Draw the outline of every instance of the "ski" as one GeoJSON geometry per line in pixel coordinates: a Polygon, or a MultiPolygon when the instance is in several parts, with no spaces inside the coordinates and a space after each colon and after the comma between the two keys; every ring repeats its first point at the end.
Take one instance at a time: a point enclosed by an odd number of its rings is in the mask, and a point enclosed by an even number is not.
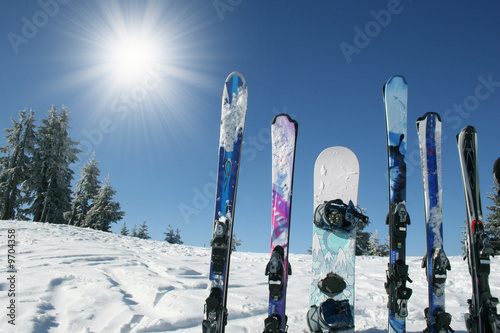
{"type": "Polygon", "coordinates": [[[468,300],[469,308],[469,313],[465,315],[465,321],[468,332],[473,333],[495,333],[500,332],[500,318],[497,314],[497,310],[498,298],[492,297],[489,286],[490,261],[490,257],[493,253],[489,238],[484,231],[481,203],[480,195],[479,176],[477,158],[477,134],[475,128],[471,126],[466,126],[457,136],[457,143],[461,166],[464,189],[465,201],[467,220],[467,227],[466,258],[468,262],[469,270],[472,280],[472,298],[468,300]]]}
{"type": "Polygon", "coordinates": [[[209,278],[210,282],[210,291],[209,296],[206,300],[204,311],[206,316],[202,323],[203,333],[224,333],[227,322],[227,311],[226,306],[230,259],[232,243],[233,226],[237,184],[247,105],[247,83],[241,74],[234,72],[227,77],[223,88],[218,167],[215,207],[215,214],[211,244],[211,257],[209,278]]]}
{"type": "Polygon", "coordinates": [[[285,114],[280,114],[274,118],[271,126],[272,142],[272,202],[271,255],[270,260],[266,267],[265,273],[268,277],[269,285],[269,301],[268,316],[265,320],[264,333],[282,333],[287,332],[287,318],[285,313],[286,301],[286,292],[288,277],[292,272],[288,258],[289,248],[289,237],[294,166],[296,142],[298,123],[285,114]]]}
{"type": "Polygon", "coordinates": [[[410,223],[410,219],[406,209],[406,162],[407,140],[407,85],[405,79],[401,76],[392,76],[383,87],[383,97],[385,105],[385,111],[387,142],[389,185],[389,211],[386,222],[389,226],[390,250],[390,260],[388,266],[385,288],[388,294],[388,303],[389,315],[388,332],[406,332],[406,318],[408,314],[407,302],[413,291],[405,285],[407,281],[412,282],[408,274],[408,265],[406,265],[406,237],[407,227],[410,223]]]}
{"type": "Polygon", "coordinates": [[[316,160],[314,171],[314,204],[312,258],[312,281],[310,287],[310,308],[307,314],[307,322],[311,332],[354,332],[355,253],[356,249],[356,225],[360,220],[367,221],[367,217],[361,214],[355,207],[357,203],[359,172],[359,165],[356,155],[346,147],[332,147],[323,151],[316,160]]]}
{"type": "Polygon", "coordinates": [[[448,270],[452,269],[444,250],[443,244],[442,193],[441,144],[441,131],[442,127],[440,117],[437,113],[429,112],[417,120],[416,124],[419,141],[421,161],[424,195],[426,234],[426,253],[422,261],[422,268],[425,268],[428,285],[428,295],[429,307],[424,310],[427,326],[424,332],[435,333],[446,333],[450,331],[451,315],[445,312],[445,284],[448,270]]]}

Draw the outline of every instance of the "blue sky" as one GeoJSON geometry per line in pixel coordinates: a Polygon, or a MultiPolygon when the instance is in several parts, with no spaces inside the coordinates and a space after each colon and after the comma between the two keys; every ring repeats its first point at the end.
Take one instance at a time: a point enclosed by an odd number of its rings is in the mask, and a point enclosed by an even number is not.
{"type": "MultiPolygon", "coordinates": [[[[419,256],[425,253],[424,207],[419,152],[415,124],[417,118],[430,111],[438,112],[443,118],[443,194],[444,244],[449,255],[460,255],[461,226],[466,217],[455,135],[466,125],[474,125],[478,132],[480,173],[484,216],[491,201],[485,198],[492,184],[492,163],[499,157],[500,53],[500,3],[492,1],[477,2],[455,1],[250,1],[246,0],[186,1],[111,1],[43,0],[37,1],[5,0],[0,3],[0,128],[11,128],[10,116],[17,117],[18,110],[33,108],[39,121],[54,104],[58,109],[64,104],[71,113],[71,137],[82,144],[80,162],[74,166],[77,179],[81,167],[95,150],[103,180],[108,173],[129,228],[146,220],[153,239],[162,240],[169,224],[179,229],[186,245],[208,246],[212,231],[222,86],[227,75],[236,69],[245,76],[249,89],[248,108],[235,217],[235,232],[242,241],[241,251],[268,252],[270,247],[271,194],[271,161],[270,124],[275,114],[287,112],[299,123],[291,227],[290,252],[303,253],[312,245],[313,170],[316,157],[328,146],[346,146],[357,154],[360,164],[359,205],[365,209],[371,221],[368,231],[378,231],[382,241],[387,235],[385,217],[388,209],[387,160],[382,85],[394,74],[404,75],[408,83],[408,172],[407,201],[412,223],[408,230],[407,253],[419,256]],[[143,50],[139,65],[122,55],[143,50]]],[[[112,229],[119,233],[122,222],[112,229]]]]}

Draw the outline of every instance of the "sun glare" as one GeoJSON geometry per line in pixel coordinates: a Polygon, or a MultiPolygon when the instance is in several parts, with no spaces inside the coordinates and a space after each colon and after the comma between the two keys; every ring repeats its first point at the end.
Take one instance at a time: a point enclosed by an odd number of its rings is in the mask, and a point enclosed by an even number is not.
{"type": "Polygon", "coordinates": [[[129,37],[128,36],[111,45],[109,58],[110,64],[114,69],[115,75],[128,83],[133,83],[146,75],[147,71],[151,68],[158,62],[159,58],[158,54],[159,50],[155,45],[157,43],[147,36],[129,37]]]}

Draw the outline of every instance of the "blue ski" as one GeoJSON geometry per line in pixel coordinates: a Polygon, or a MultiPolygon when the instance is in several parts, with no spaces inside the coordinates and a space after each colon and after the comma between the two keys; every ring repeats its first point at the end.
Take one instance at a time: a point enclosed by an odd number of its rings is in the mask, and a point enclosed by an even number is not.
{"type": "Polygon", "coordinates": [[[211,245],[212,249],[209,278],[211,285],[210,293],[205,304],[205,318],[202,325],[204,333],[224,333],[227,322],[227,311],[226,306],[230,259],[232,243],[233,225],[237,184],[247,105],[247,86],[245,80],[241,74],[234,72],[227,77],[224,85],[222,99],[221,122],[219,152],[218,172],[216,189],[215,214],[211,245]]]}
{"type": "Polygon", "coordinates": [[[452,269],[443,247],[442,188],[441,149],[441,119],[437,113],[429,112],[417,120],[416,124],[419,140],[425,204],[426,241],[427,245],[426,252],[421,266],[426,269],[426,275],[428,283],[428,293],[429,307],[424,310],[428,327],[423,332],[438,333],[446,333],[450,331],[451,315],[445,312],[445,284],[448,270],[452,269]]]}
{"type": "Polygon", "coordinates": [[[389,322],[388,329],[390,333],[394,332],[401,333],[406,331],[406,318],[408,314],[407,303],[412,293],[411,289],[406,287],[406,282],[411,280],[408,275],[408,265],[406,265],[406,231],[410,221],[406,208],[406,163],[407,141],[407,85],[405,79],[401,76],[392,76],[383,87],[383,94],[385,105],[385,112],[388,156],[389,190],[389,211],[386,222],[389,226],[390,248],[390,259],[387,272],[387,280],[385,287],[388,294],[389,322]]]}

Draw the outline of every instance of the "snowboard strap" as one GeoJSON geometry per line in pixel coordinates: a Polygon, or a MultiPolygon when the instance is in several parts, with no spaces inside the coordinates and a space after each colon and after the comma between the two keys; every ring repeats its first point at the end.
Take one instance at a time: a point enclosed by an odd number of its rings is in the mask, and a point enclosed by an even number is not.
{"type": "Polygon", "coordinates": [[[314,215],[314,223],[320,228],[333,232],[339,230],[350,231],[354,229],[359,221],[367,222],[369,218],[356,210],[351,200],[347,205],[340,199],[334,199],[336,200],[326,201],[316,207],[314,215]]]}

